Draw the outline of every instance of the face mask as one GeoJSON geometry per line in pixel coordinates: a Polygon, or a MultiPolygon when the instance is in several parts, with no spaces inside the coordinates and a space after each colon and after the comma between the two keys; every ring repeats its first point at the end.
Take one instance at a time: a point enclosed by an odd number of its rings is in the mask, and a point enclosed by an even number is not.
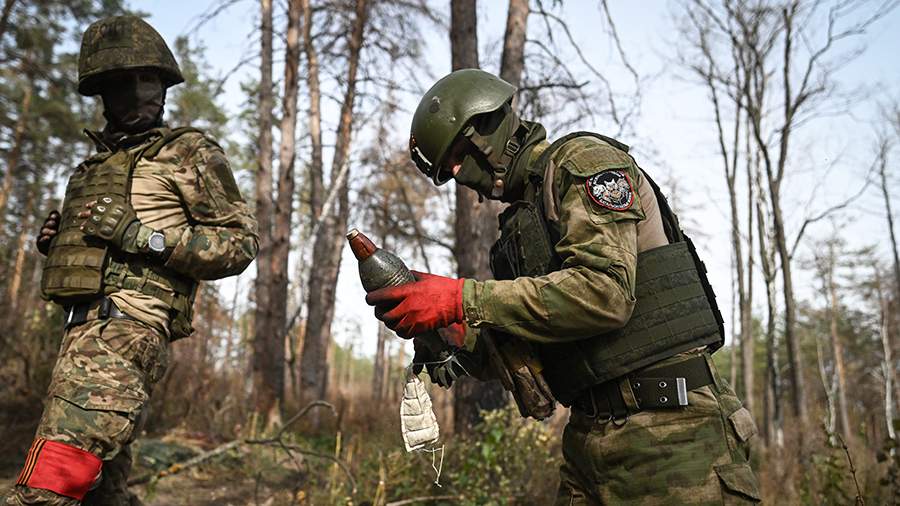
{"type": "Polygon", "coordinates": [[[440,439],[439,427],[432,407],[432,403],[424,384],[418,377],[409,370],[407,376],[403,397],[400,408],[401,432],[407,452],[431,449],[440,439]]]}
{"type": "Polygon", "coordinates": [[[105,83],[101,94],[104,105],[104,116],[115,129],[127,134],[133,134],[142,132],[159,125],[165,100],[165,88],[156,72],[141,70],[124,72],[111,78],[105,83]]]}
{"type": "Polygon", "coordinates": [[[476,153],[467,155],[464,159],[460,169],[454,177],[455,181],[460,184],[474,190],[483,196],[490,196],[494,184],[492,173],[489,165],[486,160],[478,161],[483,157],[476,153]]]}
{"type": "MultiPolygon", "coordinates": [[[[507,108],[477,117],[473,122],[474,131],[478,133],[469,137],[473,143],[481,143],[480,148],[472,145],[455,178],[457,183],[469,187],[477,192],[482,196],[491,199],[499,198],[494,193],[496,175],[495,170],[483,152],[500,153],[506,148],[507,142],[516,132],[520,123],[518,117],[507,108]]],[[[511,167],[504,167],[506,171],[511,167]]]]}

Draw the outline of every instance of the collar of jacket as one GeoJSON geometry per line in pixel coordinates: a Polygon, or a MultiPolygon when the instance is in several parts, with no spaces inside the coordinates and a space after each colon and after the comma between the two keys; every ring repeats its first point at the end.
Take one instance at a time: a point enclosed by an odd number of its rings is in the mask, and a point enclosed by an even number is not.
{"type": "Polygon", "coordinates": [[[95,147],[98,152],[114,152],[118,150],[131,148],[162,136],[168,128],[166,124],[162,125],[137,134],[116,134],[108,131],[108,127],[101,131],[97,131],[84,129],[84,134],[94,143],[95,147]]]}

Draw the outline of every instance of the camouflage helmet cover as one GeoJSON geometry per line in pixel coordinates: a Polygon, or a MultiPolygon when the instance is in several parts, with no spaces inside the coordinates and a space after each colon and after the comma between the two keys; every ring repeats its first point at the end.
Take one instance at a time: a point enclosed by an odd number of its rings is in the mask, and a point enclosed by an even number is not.
{"type": "Polygon", "coordinates": [[[99,20],[89,26],[83,35],[79,57],[78,78],[78,93],[87,96],[100,94],[100,83],[107,72],[140,68],[152,68],[157,70],[165,86],[169,87],[184,82],[183,77],[172,53],[162,37],[150,24],[137,16],[116,16],[99,20]]]}
{"type": "Polygon", "coordinates": [[[444,179],[439,169],[451,145],[473,117],[498,110],[511,100],[516,90],[514,86],[492,74],[478,69],[464,69],[455,71],[436,82],[423,96],[413,116],[410,137],[410,149],[412,158],[419,170],[439,185],[445,183],[449,178],[444,179]]]}

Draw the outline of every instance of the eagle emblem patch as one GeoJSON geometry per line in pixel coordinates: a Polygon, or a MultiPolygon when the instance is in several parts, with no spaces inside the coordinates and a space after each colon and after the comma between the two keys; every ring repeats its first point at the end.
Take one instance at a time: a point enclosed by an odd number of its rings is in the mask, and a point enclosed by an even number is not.
{"type": "Polygon", "coordinates": [[[597,204],[605,208],[617,211],[624,211],[630,208],[634,201],[634,190],[630,180],[625,172],[621,170],[610,170],[593,175],[588,178],[585,184],[587,192],[591,199],[597,204]]]}

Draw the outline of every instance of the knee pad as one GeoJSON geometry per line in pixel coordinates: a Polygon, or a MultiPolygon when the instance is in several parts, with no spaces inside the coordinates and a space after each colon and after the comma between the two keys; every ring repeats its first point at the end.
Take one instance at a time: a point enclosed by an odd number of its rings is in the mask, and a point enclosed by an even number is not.
{"type": "Polygon", "coordinates": [[[81,501],[99,477],[102,466],[102,460],[91,453],[67,444],[36,437],[28,453],[25,465],[15,483],[31,488],[50,490],[57,494],[81,501]]]}

